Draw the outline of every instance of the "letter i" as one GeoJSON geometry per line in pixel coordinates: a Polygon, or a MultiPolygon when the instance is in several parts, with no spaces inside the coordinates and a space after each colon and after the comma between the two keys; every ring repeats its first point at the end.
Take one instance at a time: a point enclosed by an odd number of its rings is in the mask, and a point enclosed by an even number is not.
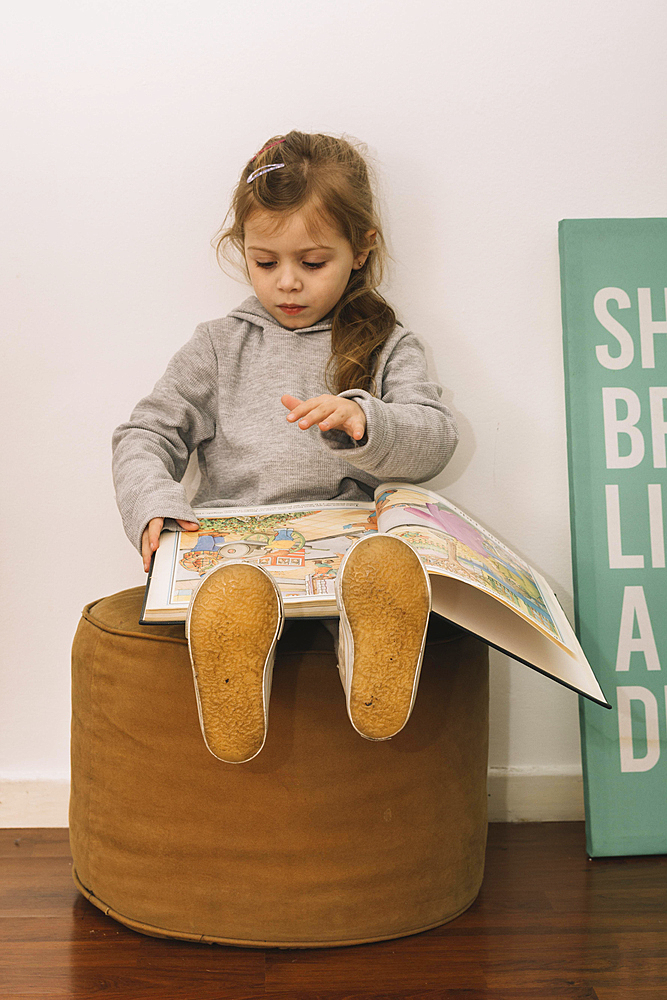
{"type": "Polygon", "coordinates": [[[648,484],[648,491],[649,521],[650,532],[652,563],[652,568],[665,568],[665,553],[664,530],[662,499],[662,488],[660,484],[648,484]]]}

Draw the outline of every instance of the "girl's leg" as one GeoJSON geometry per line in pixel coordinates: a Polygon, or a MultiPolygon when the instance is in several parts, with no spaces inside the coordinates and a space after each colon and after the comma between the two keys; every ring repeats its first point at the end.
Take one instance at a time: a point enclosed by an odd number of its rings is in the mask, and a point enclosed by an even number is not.
{"type": "Polygon", "coordinates": [[[339,649],[339,619],[323,619],[322,623],[332,637],[334,642],[334,648],[336,655],[338,655],[339,649]]]}

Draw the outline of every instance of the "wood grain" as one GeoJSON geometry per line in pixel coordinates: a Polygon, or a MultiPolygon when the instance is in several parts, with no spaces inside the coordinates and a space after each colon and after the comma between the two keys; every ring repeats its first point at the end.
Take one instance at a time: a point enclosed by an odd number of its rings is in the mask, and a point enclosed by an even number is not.
{"type": "Polygon", "coordinates": [[[348,948],[307,950],[243,949],[152,939],[131,931],[107,917],[80,896],[72,883],[67,830],[0,830],[0,997],[15,1000],[57,1000],[63,998],[154,1000],[251,1000],[264,996],[279,1000],[594,1000],[664,1000],[667,996],[667,857],[588,859],[585,853],[583,823],[491,824],[484,884],[477,902],[456,921],[418,936],[348,948]]]}

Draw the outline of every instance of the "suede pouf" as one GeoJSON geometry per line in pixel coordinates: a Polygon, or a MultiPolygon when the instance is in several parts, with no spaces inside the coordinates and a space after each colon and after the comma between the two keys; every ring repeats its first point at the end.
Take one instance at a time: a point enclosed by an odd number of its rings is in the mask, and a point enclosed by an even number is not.
{"type": "Polygon", "coordinates": [[[267,744],[256,758],[245,764],[226,764],[211,756],[203,743],[183,625],[139,626],[142,589],[136,587],[86,606],[74,641],[70,835],[76,885],[91,902],[123,924],[150,935],[247,946],[314,947],[356,944],[413,934],[453,919],[473,903],[482,881],[487,827],[488,659],[486,646],[432,616],[416,706],[406,728],[390,741],[374,742],[360,738],[348,721],[331,638],[320,622],[288,622],[276,655],[267,744]]]}

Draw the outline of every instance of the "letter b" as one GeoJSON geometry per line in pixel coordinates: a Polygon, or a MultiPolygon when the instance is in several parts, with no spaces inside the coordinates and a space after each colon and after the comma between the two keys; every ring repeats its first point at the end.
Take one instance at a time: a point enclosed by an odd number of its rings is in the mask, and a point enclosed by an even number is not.
{"type": "Polygon", "coordinates": [[[643,435],[636,425],[641,415],[641,408],[638,396],[630,388],[616,387],[606,387],[602,389],[606,460],[606,468],[632,468],[640,464],[644,456],[645,448],[643,435]],[[626,455],[620,455],[619,439],[622,434],[628,436],[630,443],[630,452],[626,455]],[[617,405],[619,399],[626,404],[627,412],[625,417],[619,419],[617,405]]]}

